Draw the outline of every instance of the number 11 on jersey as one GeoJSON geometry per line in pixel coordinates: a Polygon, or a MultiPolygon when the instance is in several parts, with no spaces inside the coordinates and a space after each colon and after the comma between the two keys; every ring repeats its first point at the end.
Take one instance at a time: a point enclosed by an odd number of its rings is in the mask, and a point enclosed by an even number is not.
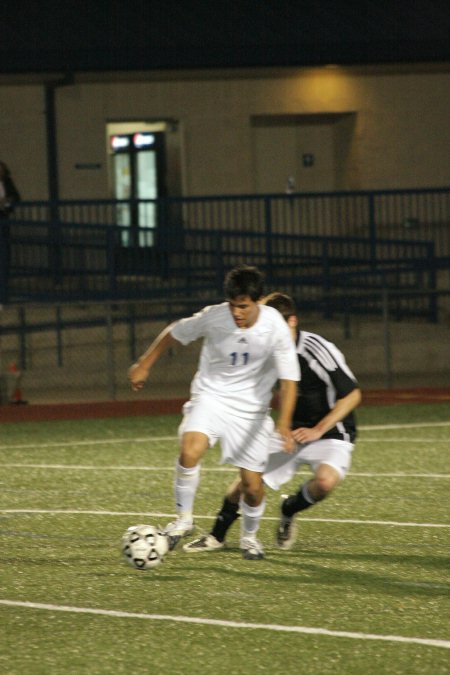
{"type": "Polygon", "coordinates": [[[231,364],[232,366],[239,365],[247,365],[247,364],[249,360],[249,353],[245,353],[239,354],[236,352],[234,352],[230,354],[231,360],[231,364]]]}

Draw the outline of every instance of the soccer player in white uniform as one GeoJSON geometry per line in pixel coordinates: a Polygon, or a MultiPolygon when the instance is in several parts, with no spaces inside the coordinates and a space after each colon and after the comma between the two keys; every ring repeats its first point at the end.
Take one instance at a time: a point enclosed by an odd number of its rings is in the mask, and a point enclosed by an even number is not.
{"type": "MultiPolygon", "coordinates": [[[[346,363],[345,358],[335,345],[318,335],[298,329],[298,321],[294,303],[289,296],[277,292],[265,297],[264,302],[278,309],[288,323],[295,341],[301,372],[300,390],[293,418],[293,436],[296,442],[294,452],[286,452],[277,433],[273,434],[270,445],[269,459],[263,475],[264,482],[273,489],[277,489],[292,478],[301,464],[309,465],[313,472],[313,477],[302,485],[296,494],[283,498],[276,536],[277,545],[283,549],[290,549],[295,541],[296,532],[294,515],[320,501],[330,494],[349,470],[356,432],[356,427],[353,410],[361,402],[361,393],[355,377],[346,363]]],[[[238,478],[228,490],[211,532],[185,545],[184,550],[191,552],[216,550],[223,547],[226,533],[231,525],[238,516],[241,485],[238,478]]]]}
{"type": "Polygon", "coordinates": [[[179,320],[165,328],[128,372],[133,390],[141,389],[148,377],[150,369],[162,353],[176,341],[186,345],[199,338],[203,340],[198,369],[192,382],[190,400],[184,405],[182,422],[179,429],[181,447],[175,475],[175,492],[177,519],[166,528],[174,546],[178,540],[193,532],[193,507],[200,474],[200,461],[204,453],[219,440],[221,445],[221,462],[233,464],[240,469],[242,522],[240,544],[244,559],[264,558],[263,549],[256,536],[265,503],[262,472],[268,460],[269,442],[274,425],[270,412],[272,389],[278,379],[280,383],[280,408],[277,420],[277,428],[282,445],[288,449],[294,446],[291,429],[300,373],[298,361],[289,328],[277,310],[259,303],[263,289],[262,275],[257,268],[241,264],[226,275],[224,287],[226,302],[208,307],[188,318],[179,320]]]}

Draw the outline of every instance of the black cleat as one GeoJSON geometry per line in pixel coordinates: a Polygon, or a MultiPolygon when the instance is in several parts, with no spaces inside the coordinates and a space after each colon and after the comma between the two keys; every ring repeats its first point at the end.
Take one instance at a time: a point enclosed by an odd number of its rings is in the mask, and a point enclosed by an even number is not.
{"type": "Polygon", "coordinates": [[[290,550],[296,541],[297,529],[294,520],[294,516],[290,517],[283,515],[282,508],[283,504],[287,498],[287,495],[282,495],[280,507],[280,518],[276,533],[276,545],[281,549],[286,550],[290,550]]]}

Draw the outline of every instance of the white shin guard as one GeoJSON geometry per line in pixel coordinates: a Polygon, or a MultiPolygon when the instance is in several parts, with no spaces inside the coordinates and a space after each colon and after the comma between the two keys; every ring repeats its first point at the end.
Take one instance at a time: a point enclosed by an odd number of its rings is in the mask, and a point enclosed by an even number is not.
{"type": "Polygon", "coordinates": [[[255,537],[256,533],[258,530],[260,521],[265,509],[266,499],[264,498],[258,506],[254,507],[250,506],[241,497],[240,506],[242,515],[241,524],[241,537],[255,537]]]}
{"type": "Polygon", "coordinates": [[[176,509],[178,517],[183,520],[192,521],[193,506],[196,493],[200,478],[200,463],[192,468],[185,468],[177,462],[176,467],[174,488],[176,504],[176,509]]]}

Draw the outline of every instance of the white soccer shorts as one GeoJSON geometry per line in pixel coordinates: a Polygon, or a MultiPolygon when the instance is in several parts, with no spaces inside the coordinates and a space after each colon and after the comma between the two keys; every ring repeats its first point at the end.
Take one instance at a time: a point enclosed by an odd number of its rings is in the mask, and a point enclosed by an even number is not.
{"type": "Polygon", "coordinates": [[[283,442],[280,436],[275,432],[271,437],[268,462],[263,475],[263,480],[270,488],[277,490],[285,483],[292,479],[296,473],[300,465],[304,464],[309,465],[314,474],[320,464],[326,464],[331,466],[339,473],[341,480],[346,476],[351,464],[351,455],[355,444],[337,439],[322,439],[305,444],[296,444],[296,448],[292,454],[283,451],[283,442]]]}
{"type": "Polygon", "coordinates": [[[183,418],[178,431],[180,436],[186,432],[200,432],[208,436],[210,448],[220,441],[221,450],[221,465],[226,463],[253,471],[262,472],[268,460],[269,444],[274,428],[274,422],[269,414],[263,415],[259,414],[253,418],[239,417],[234,410],[232,411],[216,400],[206,396],[202,396],[197,399],[187,402],[183,407],[183,418]]]}

